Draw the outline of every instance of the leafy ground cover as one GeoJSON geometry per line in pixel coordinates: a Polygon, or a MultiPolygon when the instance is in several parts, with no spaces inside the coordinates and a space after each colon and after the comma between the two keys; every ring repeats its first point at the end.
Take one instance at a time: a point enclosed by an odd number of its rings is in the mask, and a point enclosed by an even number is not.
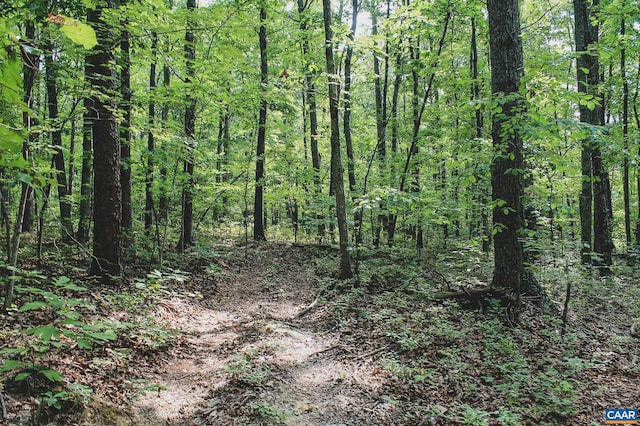
{"type": "Polygon", "coordinates": [[[483,255],[462,247],[442,255],[399,250],[359,251],[359,280],[340,282],[332,278],[337,256],[331,248],[268,243],[241,247],[222,243],[171,261],[181,268],[148,274],[133,271],[121,288],[101,288],[86,280],[81,270],[42,265],[23,265],[25,270],[6,271],[20,289],[17,307],[2,319],[1,334],[3,416],[7,424],[182,425],[542,425],[601,425],[606,407],[637,407],[640,396],[640,342],[629,329],[640,316],[638,273],[619,265],[616,277],[601,281],[572,267],[558,268],[552,259],[538,259],[534,269],[559,311],[543,313],[529,304],[517,325],[508,320],[504,306],[490,301],[479,308],[433,297],[439,292],[482,285],[491,269],[483,255]],[[564,334],[560,314],[567,281],[572,284],[570,312],[564,334]]]}

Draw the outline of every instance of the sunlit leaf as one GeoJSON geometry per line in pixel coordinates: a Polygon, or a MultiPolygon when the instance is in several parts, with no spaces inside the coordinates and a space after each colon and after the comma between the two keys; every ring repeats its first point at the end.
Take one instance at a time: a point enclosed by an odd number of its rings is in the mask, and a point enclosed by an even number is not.
{"type": "Polygon", "coordinates": [[[90,49],[97,45],[97,40],[95,32],[91,26],[69,17],[62,15],[55,15],[51,14],[48,18],[50,22],[61,25],[60,31],[75,43],[81,45],[86,49],[90,49]]]}

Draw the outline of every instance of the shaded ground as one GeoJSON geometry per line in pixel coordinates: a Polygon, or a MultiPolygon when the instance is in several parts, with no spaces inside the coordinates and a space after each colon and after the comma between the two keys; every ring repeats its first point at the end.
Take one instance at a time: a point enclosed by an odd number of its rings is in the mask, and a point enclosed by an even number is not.
{"type": "MultiPolygon", "coordinates": [[[[213,251],[185,257],[185,271],[157,273],[144,281],[131,282],[137,290],[91,292],[94,308],[86,308],[86,317],[109,321],[121,329],[117,339],[88,353],[71,344],[66,352],[48,353],[38,359],[38,363],[62,372],[65,385],[78,382],[93,388],[93,395],[80,418],[74,410],[51,419],[41,415],[39,423],[103,425],[488,425],[602,425],[605,407],[637,407],[640,400],[640,339],[631,336],[629,326],[640,317],[640,284],[632,270],[621,270],[620,277],[601,282],[578,273],[538,274],[554,300],[561,302],[566,281],[574,282],[569,323],[564,337],[556,314],[548,318],[532,308],[523,313],[520,326],[512,327],[499,304],[489,304],[479,311],[463,309],[455,302],[433,301],[432,295],[449,287],[477,286],[486,280],[487,268],[466,252],[463,259],[441,257],[437,262],[417,261],[409,252],[362,252],[361,284],[335,282],[329,275],[336,265],[335,252],[325,248],[284,244],[260,244],[247,247],[217,245],[213,251]],[[165,330],[180,332],[174,337],[165,330]]],[[[6,424],[30,424],[40,402],[11,388],[5,372],[6,424]]],[[[28,318],[15,314],[5,321],[4,330],[30,326],[49,318],[50,312],[37,310],[28,318]]],[[[14,345],[20,333],[4,331],[1,348],[14,345]]]]}
{"type": "Polygon", "coordinates": [[[327,308],[318,309],[300,318],[296,316],[316,299],[321,286],[305,251],[289,246],[272,245],[251,250],[250,258],[228,259],[222,262],[224,269],[216,275],[214,292],[196,303],[184,297],[173,297],[163,302],[157,311],[165,325],[179,329],[184,333],[182,344],[171,352],[172,357],[160,366],[147,379],[160,385],[163,390],[150,393],[135,402],[135,408],[139,417],[155,424],[211,424],[220,425],[281,423],[289,425],[372,424],[372,418],[387,425],[384,419],[395,412],[394,407],[383,400],[380,391],[385,375],[367,354],[357,355],[360,351],[341,340],[339,332],[327,328],[323,317],[327,308]]]}

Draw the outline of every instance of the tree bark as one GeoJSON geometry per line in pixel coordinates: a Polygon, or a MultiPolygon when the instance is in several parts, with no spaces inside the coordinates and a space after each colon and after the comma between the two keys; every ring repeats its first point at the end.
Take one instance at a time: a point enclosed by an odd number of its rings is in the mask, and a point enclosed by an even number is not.
{"type": "Polygon", "coordinates": [[[489,23],[491,74],[491,88],[494,99],[501,107],[501,111],[493,116],[492,131],[494,158],[491,166],[492,198],[495,206],[493,210],[494,234],[494,257],[495,263],[491,287],[509,289],[514,295],[519,296],[523,290],[523,250],[520,238],[524,225],[524,214],[522,202],[524,184],[522,176],[525,167],[522,152],[522,138],[518,131],[518,122],[523,106],[523,101],[519,92],[520,80],[523,73],[523,58],[518,0],[488,0],[487,4],[489,23]]]}
{"type": "Polygon", "coordinates": [[[185,82],[187,86],[186,93],[186,103],[184,119],[184,132],[187,139],[186,154],[186,159],[183,165],[183,171],[187,180],[182,190],[182,223],[180,239],[178,245],[178,251],[183,252],[185,248],[194,244],[193,227],[193,201],[195,185],[194,176],[196,142],[195,137],[195,129],[197,100],[194,94],[195,66],[195,60],[196,59],[194,25],[192,14],[196,7],[196,0],[187,0],[187,9],[189,14],[187,18],[184,49],[186,65],[186,75],[185,82]]]}
{"type": "MultiPolygon", "coordinates": [[[[623,42],[620,54],[620,71],[622,82],[622,121],[623,155],[623,190],[624,218],[625,234],[627,249],[631,246],[632,242],[631,223],[630,188],[630,169],[629,124],[629,85],[626,73],[626,50],[624,42],[626,34],[626,22],[623,14],[621,18],[620,27],[620,34],[623,42]]],[[[621,8],[625,9],[626,2],[624,0],[621,8]]]]}
{"type": "MultiPolygon", "coordinates": [[[[122,25],[125,27],[122,31],[120,44],[121,66],[120,85],[121,103],[120,108],[122,115],[122,120],[120,124],[121,174],[122,198],[122,227],[129,234],[132,228],[131,174],[131,100],[132,98],[131,85],[130,35],[126,27],[129,21],[125,20],[122,25]]],[[[130,236],[125,235],[125,244],[130,236]]]]}
{"type": "MultiPolygon", "coordinates": [[[[637,248],[640,248],[640,173],[638,173],[636,179],[637,207],[638,207],[635,228],[635,243],[637,248]]],[[[633,96],[633,103],[632,101],[635,123],[637,129],[640,129],[640,113],[638,110],[638,103],[639,89],[638,85],[636,85],[633,96]]],[[[640,60],[637,67],[636,81],[640,81],[640,60]]],[[[640,144],[638,144],[638,149],[637,154],[640,159],[640,144]]]]}
{"type": "MultiPolygon", "coordinates": [[[[168,216],[169,206],[169,196],[167,192],[167,182],[168,172],[167,161],[162,161],[160,165],[160,191],[158,203],[159,212],[159,216],[162,220],[166,220],[168,216]]],[[[168,97],[164,97],[161,112],[161,118],[162,126],[168,127],[170,103],[168,97]]],[[[163,66],[163,80],[162,85],[165,93],[168,92],[171,81],[171,75],[169,65],[165,63],[163,66]]],[[[162,156],[166,160],[166,156],[162,156]]]]}
{"type": "Polygon", "coordinates": [[[325,35],[326,42],[325,47],[326,64],[328,77],[329,104],[331,127],[331,180],[336,202],[336,212],[338,225],[340,254],[340,262],[339,277],[344,280],[353,276],[349,251],[349,245],[346,210],[346,201],[340,143],[339,110],[339,90],[340,84],[337,78],[333,51],[334,47],[331,8],[330,0],[323,0],[323,11],[325,35]]]}
{"type": "MultiPolygon", "coordinates": [[[[355,168],[351,128],[351,89],[352,77],[351,73],[353,50],[353,43],[357,27],[358,7],[359,0],[352,0],[352,11],[353,9],[350,31],[347,36],[348,42],[345,55],[344,70],[344,98],[343,127],[347,157],[347,167],[349,187],[350,191],[354,192],[356,187],[355,168]]],[[[358,220],[356,217],[356,228],[358,225],[358,220]]]]}
{"type": "MultiPolygon", "coordinates": [[[[402,81],[402,56],[398,52],[396,60],[395,75],[392,93],[392,101],[390,114],[391,122],[391,149],[394,160],[398,152],[399,131],[398,112],[398,108],[400,88],[402,81]]],[[[392,247],[394,242],[395,232],[395,215],[389,215],[386,220],[387,243],[388,247],[392,247]]],[[[391,167],[392,185],[393,183],[393,178],[397,176],[395,162],[396,161],[391,161],[391,167]]]]}
{"type": "MultiPolygon", "coordinates": [[[[314,79],[313,63],[310,57],[310,48],[309,44],[308,25],[309,20],[308,9],[311,3],[304,0],[297,0],[300,23],[300,30],[302,34],[302,51],[305,69],[304,76],[304,95],[305,101],[308,106],[309,122],[310,148],[312,161],[314,192],[317,198],[322,193],[321,185],[320,171],[321,165],[321,159],[318,147],[318,122],[317,113],[316,90],[314,79]]],[[[324,238],[325,233],[325,227],[323,223],[324,219],[322,213],[317,213],[316,218],[318,223],[317,230],[318,239],[324,238]]]]}
{"type": "Polygon", "coordinates": [[[154,199],[153,194],[154,172],[155,138],[155,127],[156,105],[155,99],[157,83],[156,79],[157,61],[157,51],[158,35],[154,31],[152,35],[151,53],[152,57],[149,69],[149,92],[148,117],[147,150],[147,159],[145,179],[145,201],[144,224],[145,230],[149,230],[153,227],[154,199]]]}
{"type": "Polygon", "coordinates": [[[122,197],[120,179],[121,164],[119,136],[116,119],[113,113],[115,106],[113,99],[117,89],[115,84],[116,80],[112,66],[114,59],[113,33],[102,17],[103,10],[113,8],[113,0],[107,0],[89,11],[87,21],[96,31],[98,43],[87,58],[88,74],[94,93],[89,100],[89,112],[93,123],[92,127],[94,151],[93,165],[94,173],[94,194],[96,194],[93,212],[93,258],[89,274],[100,276],[103,283],[113,283],[121,272],[122,240],[121,215],[122,207],[122,197]]]}
{"type": "Polygon", "coordinates": [[[72,241],[73,229],[71,219],[71,214],[72,210],[69,198],[70,194],[67,182],[66,167],[62,145],[62,132],[61,125],[58,121],[59,117],[57,78],[57,72],[54,57],[56,55],[55,48],[52,42],[47,42],[45,49],[46,87],[47,94],[48,116],[51,121],[52,130],[51,135],[52,146],[54,147],[53,161],[55,169],[55,174],[57,182],[56,188],[58,193],[61,223],[61,237],[64,242],[69,243],[72,241]]]}
{"type": "MultiPolygon", "coordinates": [[[[582,143],[582,171],[583,179],[580,200],[582,255],[583,264],[592,263],[591,251],[596,255],[594,264],[598,267],[601,275],[609,275],[614,245],[611,234],[612,229],[611,194],[609,177],[603,163],[598,136],[586,138],[582,143]]],[[[580,121],[592,126],[604,126],[604,106],[601,104],[603,97],[598,88],[600,82],[599,61],[596,49],[599,28],[592,19],[592,7],[599,6],[599,0],[574,0],[575,28],[575,41],[577,54],[577,71],[578,91],[596,101],[594,106],[580,104],[580,121]]]]}
{"type": "MultiPolygon", "coordinates": [[[[35,79],[40,62],[39,56],[26,51],[23,54],[24,61],[23,70],[23,83],[24,93],[23,100],[29,111],[33,110],[35,103],[34,95],[35,79]]],[[[22,224],[22,232],[29,232],[33,230],[34,193],[33,187],[24,183],[22,185],[27,187],[24,193],[26,198],[25,203],[24,217],[22,224]]],[[[38,137],[31,128],[37,124],[37,119],[31,116],[28,110],[23,112],[23,126],[28,132],[28,136],[25,140],[23,146],[23,158],[29,162],[31,156],[30,147],[31,143],[38,137]]],[[[35,47],[36,28],[33,20],[28,19],[25,25],[25,30],[26,42],[35,47]]]]}
{"type": "MultiPolygon", "coordinates": [[[[471,230],[470,235],[479,235],[482,239],[482,251],[489,254],[491,239],[491,230],[489,224],[489,218],[487,213],[488,197],[488,190],[485,189],[486,185],[481,173],[477,172],[473,174],[476,176],[475,192],[473,196],[475,201],[473,216],[479,215],[479,221],[474,220],[470,226],[477,229],[471,230]]],[[[475,17],[471,18],[471,38],[470,61],[470,72],[472,80],[471,91],[471,100],[476,102],[481,99],[480,91],[481,87],[479,79],[478,62],[477,27],[475,17]]],[[[476,107],[474,115],[475,138],[479,140],[483,137],[484,121],[482,111],[476,107]]],[[[474,167],[477,171],[478,164],[474,167]]],[[[479,145],[478,150],[483,148],[479,145]]]]}
{"type": "MultiPolygon", "coordinates": [[[[92,103],[89,98],[85,98],[84,103],[82,141],[82,155],[81,178],[78,229],[76,236],[78,243],[85,244],[89,241],[89,236],[92,208],[92,164],[93,160],[92,145],[92,132],[93,122],[91,109],[92,103]]],[[[85,67],[85,81],[90,81],[88,61],[85,67]]]]}
{"type": "Polygon", "coordinates": [[[266,23],[267,16],[266,7],[263,0],[260,4],[260,18],[259,39],[260,61],[260,72],[261,94],[258,124],[258,132],[256,154],[255,187],[254,206],[254,216],[253,239],[256,241],[266,241],[263,216],[264,216],[264,192],[266,133],[267,110],[268,106],[266,99],[268,80],[267,46],[266,23]]]}
{"type": "MultiPolygon", "coordinates": [[[[350,31],[348,35],[348,42],[345,56],[344,73],[344,98],[343,129],[344,133],[347,158],[347,169],[349,188],[352,197],[356,197],[356,188],[355,161],[353,147],[351,127],[351,93],[352,74],[351,74],[353,50],[353,44],[357,28],[357,21],[359,12],[358,7],[359,0],[352,0],[352,17],[350,31]]],[[[360,245],[362,237],[361,228],[363,216],[363,209],[358,209],[354,215],[354,224],[355,244],[360,245]]]]}

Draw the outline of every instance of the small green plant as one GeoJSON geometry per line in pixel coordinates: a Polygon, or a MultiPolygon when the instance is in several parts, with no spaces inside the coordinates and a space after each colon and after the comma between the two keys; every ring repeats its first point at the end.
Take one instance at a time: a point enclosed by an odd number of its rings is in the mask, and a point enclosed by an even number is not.
{"type": "Polygon", "coordinates": [[[476,426],[488,426],[491,413],[480,409],[466,405],[460,406],[461,416],[460,422],[465,425],[476,426]]]}
{"type": "Polygon", "coordinates": [[[62,410],[65,405],[69,405],[74,406],[87,404],[93,391],[91,387],[78,383],[72,383],[67,386],[65,390],[59,391],[48,391],[42,394],[41,399],[41,406],[48,408],[52,407],[58,410],[62,410]]]}
{"type": "Polygon", "coordinates": [[[127,323],[113,322],[88,322],[83,319],[83,312],[96,309],[93,305],[81,297],[88,289],[73,283],[71,279],[65,276],[58,277],[48,284],[43,274],[12,268],[13,275],[9,278],[22,285],[14,288],[25,302],[11,311],[9,315],[34,315],[40,321],[44,320],[42,325],[20,330],[15,333],[15,337],[21,340],[21,345],[5,348],[0,351],[0,357],[4,359],[0,367],[0,374],[9,376],[5,380],[5,386],[12,386],[17,391],[39,396],[40,402],[36,415],[42,416],[44,410],[54,410],[69,409],[87,402],[92,389],[79,383],[65,384],[62,388],[63,377],[61,373],[47,365],[52,351],[67,351],[76,349],[92,350],[116,339],[116,330],[128,327],[127,323]]]}
{"type": "Polygon", "coordinates": [[[562,377],[563,375],[553,368],[550,368],[537,376],[535,380],[535,386],[534,396],[539,404],[539,410],[541,415],[551,415],[557,418],[565,418],[573,414],[575,410],[573,404],[577,397],[577,393],[572,383],[562,377]]]}
{"type": "Polygon", "coordinates": [[[515,412],[509,408],[499,408],[499,414],[496,420],[500,425],[509,426],[517,426],[523,424],[521,415],[515,412]]]}
{"type": "Polygon", "coordinates": [[[259,385],[265,381],[269,373],[269,369],[265,366],[257,363],[255,359],[260,352],[256,349],[240,353],[233,355],[233,361],[226,366],[222,371],[223,373],[230,374],[235,380],[248,385],[259,385]]]}
{"type": "Polygon", "coordinates": [[[255,411],[254,412],[261,421],[267,424],[273,425],[278,424],[284,424],[287,418],[294,415],[292,413],[272,404],[265,402],[251,404],[251,408],[255,411]]]}

